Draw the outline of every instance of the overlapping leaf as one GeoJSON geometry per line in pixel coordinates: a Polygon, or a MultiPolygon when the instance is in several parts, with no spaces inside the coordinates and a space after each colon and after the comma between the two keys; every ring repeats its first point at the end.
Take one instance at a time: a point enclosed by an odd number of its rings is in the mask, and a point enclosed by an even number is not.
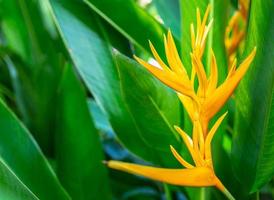
{"type": "Polygon", "coordinates": [[[4,103],[1,99],[0,102],[0,148],[0,155],[5,162],[21,181],[40,199],[58,199],[63,200],[70,199],[66,192],[65,192],[39,148],[34,140],[30,134],[24,126],[4,103]]]}
{"type": "Polygon", "coordinates": [[[18,105],[18,109],[23,121],[34,136],[45,153],[50,154],[53,142],[53,129],[52,124],[54,124],[55,108],[54,100],[60,76],[60,56],[57,51],[58,41],[48,33],[43,19],[38,0],[29,1],[23,0],[18,1],[14,0],[0,1],[0,5],[2,13],[2,22],[1,27],[6,40],[6,44],[16,56],[10,56],[9,69],[13,68],[10,75],[13,82],[19,83],[13,88],[15,96],[15,100],[18,105]]]}
{"type": "Polygon", "coordinates": [[[248,31],[247,42],[244,55],[248,54],[256,45],[257,47],[257,54],[249,71],[243,81],[239,86],[239,90],[236,96],[236,103],[237,109],[235,125],[236,126],[233,141],[233,164],[238,177],[245,187],[247,193],[256,191],[274,176],[274,142],[274,91],[274,47],[273,43],[274,33],[274,16],[272,11],[274,8],[274,2],[271,0],[259,1],[261,0],[253,0],[251,6],[251,11],[248,31]]]}
{"type": "MultiPolygon", "coordinates": [[[[108,42],[108,34],[104,29],[97,17],[84,5],[76,1],[56,1],[52,0],[51,2],[57,25],[72,59],[86,84],[94,96],[97,102],[106,114],[119,138],[127,148],[136,154],[149,161],[160,164],[164,163],[166,166],[174,165],[174,160],[170,155],[169,147],[170,141],[176,141],[175,137],[171,130],[158,139],[162,141],[160,144],[155,140],[150,140],[150,133],[156,134],[159,128],[157,123],[142,122],[144,126],[140,127],[140,123],[145,116],[141,116],[137,113],[132,112],[128,106],[130,99],[125,99],[121,86],[119,70],[116,62],[112,56],[112,48],[108,42]]],[[[156,110],[155,116],[151,116],[151,121],[159,117],[163,120],[161,115],[165,115],[171,125],[178,123],[179,114],[176,105],[179,101],[173,96],[165,95],[157,93],[151,97],[155,102],[163,105],[161,114],[160,110],[156,110]],[[170,105],[164,105],[165,102],[170,102],[170,105]]],[[[138,88],[132,92],[138,95],[144,94],[144,88],[138,88]]],[[[151,105],[152,107],[146,110],[142,110],[143,114],[150,115],[150,109],[155,109],[155,105],[151,105]]],[[[136,104],[136,108],[143,109],[142,105],[136,104]]],[[[163,88],[159,82],[157,87],[163,88]]],[[[123,87],[133,87],[129,85],[123,87]]],[[[152,90],[156,88],[149,88],[152,90]]]]}
{"type": "Polygon", "coordinates": [[[144,10],[137,5],[133,0],[114,0],[110,1],[104,0],[85,0],[89,6],[108,22],[119,31],[132,42],[143,50],[147,50],[147,52],[150,52],[148,41],[149,39],[153,43],[158,50],[160,55],[164,56],[163,39],[163,34],[167,34],[167,29],[162,25],[158,22],[144,10]]]}

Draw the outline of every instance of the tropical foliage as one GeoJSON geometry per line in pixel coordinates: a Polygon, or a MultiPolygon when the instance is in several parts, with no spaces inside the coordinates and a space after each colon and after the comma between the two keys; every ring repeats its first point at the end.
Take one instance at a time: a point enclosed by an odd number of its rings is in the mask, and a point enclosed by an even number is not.
{"type": "Polygon", "coordinates": [[[274,0],[268,0],[71,0],[0,0],[0,199],[11,200],[39,199],[44,200],[52,199],[65,200],[69,199],[86,200],[126,200],[237,199],[243,200],[260,199],[274,199],[274,0]]]}

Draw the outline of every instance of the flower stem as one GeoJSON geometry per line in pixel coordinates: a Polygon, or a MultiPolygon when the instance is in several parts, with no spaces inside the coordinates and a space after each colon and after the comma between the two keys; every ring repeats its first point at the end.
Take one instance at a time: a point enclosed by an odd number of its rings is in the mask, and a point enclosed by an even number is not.
{"type": "Polygon", "coordinates": [[[225,188],[224,188],[223,192],[222,190],[223,194],[227,197],[227,199],[231,200],[235,200],[235,199],[229,191],[225,188]]]}
{"type": "Polygon", "coordinates": [[[235,200],[235,199],[232,195],[225,187],[220,180],[216,177],[216,187],[226,196],[228,200],[235,200]]]}

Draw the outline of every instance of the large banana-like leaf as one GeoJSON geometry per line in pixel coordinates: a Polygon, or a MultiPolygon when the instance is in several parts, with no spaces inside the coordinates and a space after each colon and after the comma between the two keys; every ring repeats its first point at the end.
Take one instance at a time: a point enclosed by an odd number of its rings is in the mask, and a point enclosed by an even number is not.
{"type": "Polygon", "coordinates": [[[98,133],[94,126],[93,121],[90,115],[86,100],[85,94],[80,82],[77,78],[71,66],[68,64],[64,72],[62,81],[60,85],[58,99],[57,103],[58,107],[58,121],[56,137],[57,174],[66,189],[73,199],[85,200],[102,199],[106,200],[110,198],[110,191],[108,187],[108,181],[105,167],[102,162],[104,158],[100,142],[98,133]]]}
{"type": "Polygon", "coordinates": [[[232,152],[234,168],[240,181],[241,181],[247,192],[252,192],[256,191],[268,181],[269,181],[274,174],[274,99],[274,47],[273,43],[274,33],[274,13],[273,15],[274,4],[274,0],[253,0],[251,3],[251,10],[245,50],[243,57],[249,53],[257,45],[257,53],[252,65],[249,70],[246,76],[240,85],[236,97],[236,105],[237,109],[235,125],[235,131],[233,141],[233,152],[232,152]]]}
{"type": "Polygon", "coordinates": [[[49,165],[38,146],[30,134],[20,121],[16,117],[12,112],[5,104],[1,99],[0,101],[0,147],[0,155],[5,162],[19,179],[41,200],[54,199],[59,199],[61,200],[70,199],[57,179],[52,169],[49,165]]]}
{"type": "Polygon", "coordinates": [[[160,55],[164,56],[163,35],[168,31],[158,22],[144,10],[137,5],[135,1],[131,0],[85,0],[89,6],[114,27],[119,31],[132,42],[139,47],[150,52],[148,41],[149,40],[153,43],[158,50],[160,55]]]}
{"type": "MultiPolygon", "coordinates": [[[[144,116],[140,116],[137,112],[135,113],[130,110],[128,105],[130,100],[125,98],[121,86],[119,70],[117,64],[112,55],[112,47],[109,42],[108,35],[100,21],[91,11],[86,5],[78,1],[59,1],[51,0],[51,4],[56,23],[71,57],[87,86],[94,96],[101,108],[106,114],[119,138],[128,149],[137,155],[149,161],[170,166],[174,165],[174,160],[170,155],[169,147],[170,141],[173,141],[175,146],[180,146],[170,128],[161,138],[161,143],[158,143],[158,140],[151,140],[151,134],[158,134],[155,130],[159,130],[158,124],[146,121],[146,125],[142,121],[142,128],[139,123],[143,120],[144,116]]],[[[155,92],[150,98],[157,104],[146,110],[140,110],[150,116],[151,110],[156,110],[155,116],[152,116],[151,120],[159,119],[163,120],[167,119],[170,126],[179,122],[179,112],[177,108],[178,100],[171,95],[162,95],[157,97],[159,93],[155,92]],[[170,102],[170,105],[164,105],[163,102],[170,102]]],[[[144,93],[145,88],[137,88],[133,93],[140,96],[144,93]]],[[[167,92],[169,91],[163,88],[160,82],[157,82],[156,89],[158,87],[167,92]]],[[[136,104],[136,108],[144,109],[142,105],[136,104]]],[[[148,77],[148,85],[151,84],[148,77]]],[[[167,123],[163,121],[164,126],[167,123]]],[[[155,88],[148,88],[154,90],[155,88]]]]}

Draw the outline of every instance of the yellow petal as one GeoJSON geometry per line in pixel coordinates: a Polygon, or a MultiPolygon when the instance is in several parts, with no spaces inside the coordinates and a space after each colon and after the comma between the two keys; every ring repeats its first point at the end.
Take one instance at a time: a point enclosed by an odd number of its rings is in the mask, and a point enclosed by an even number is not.
{"type": "Polygon", "coordinates": [[[225,113],[220,117],[218,119],[213,126],[208,134],[206,138],[205,145],[205,155],[206,161],[210,163],[212,166],[212,162],[211,147],[211,142],[218,128],[227,114],[227,112],[225,113]]]}
{"type": "Polygon", "coordinates": [[[196,13],[197,27],[197,31],[195,45],[197,47],[199,43],[199,38],[200,40],[199,35],[201,27],[201,17],[199,8],[196,9],[196,13]]]}
{"type": "MultiPolygon", "coordinates": [[[[204,34],[207,34],[205,30],[205,25],[208,18],[209,14],[211,8],[210,5],[208,5],[205,13],[203,18],[203,22],[202,22],[200,30],[198,31],[200,31],[199,35],[200,39],[199,43],[200,41],[200,45],[202,43],[202,39],[204,34]]],[[[213,22],[209,23],[209,24],[213,24],[211,23],[213,22]]]]}
{"type": "Polygon", "coordinates": [[[253,60],[256,53],[256,46],[253,51],[250,54],[243,62],[236,71],[233,76],[225,81],[222,85],[218,87],[212,95],[207,98],[204,106],[205,114],[208,119],[211,119],[219,110],[225,103],[232,94],[233,92],[248,69],[250,65],[253,60]]]}
{"type": "Polygon", "coordinates": [[[191,43],[193,51],[195,48],[195,39],[196,41],[195,36],[195,32],[193,23],[192,22],[190,26],[191,36],[191,43]]]}
{"type": "Polygon", "coordinates": [[[170,147],[171,151],[174,156],[184,167],[189,168],[193,168],[194,166],[190,164],[180,156],[180,154],[176,151],[172,145],[170,145],[170,147]]]}
{"type": "Polygon", "coordinates": [[[175,71],[181,75],[185,78],[188,79],[188,77],[185,67],[184,67],[182,62],[179,56],[175,43],[170,30],[168,30],[168,36],[167,41],[168,47],[170,54],[170,55],[174,61],[175,66],[174,67],[175,71]]]}
{"type": "Polygon", "coordinates": [[[196,166],[201,166],[202,164],[202,163],[199,157],[196,153],[193,148],[193,142],[191,138],[180,128],[178,126],[174,126],[174,127],[176,130],[181,136],[189,151],[196,166]]]}
{"type": "Polygon", "coordinates": [[[193,128],[192,140],[193,142],[193,147],[195,154],[198,159],[197,161],[198,161],[197,167],[198,166],[204,166],[205,163],[203,157],[204,159],[204,155],[202,153],[201,155],[199,143],[201,141],[199,141],[201,137],[204,137],[203,134],[201,126],[199,121],[194,121],[193,128]]]}
{"type": "Polygon", "coordinates": [[[239,45],[242,40],[244,36],[245,32],[244,30],[240,30],[239,23],[240,23],[239,21],[241,18],[241,13],[237,11],[232,17],[230,20],[228,25],[226,29],[225,36],[225,45],[229,56],[233,54],[239,45]]]}
{"type": "Polygon", "coordinates": [[[199,130],[199,134],[198,137],[199,135],[198,141],[199,139],[199,144],[200,156],[201,154],[203,159],[204,158],[205,148],[204,135],[202,131],[202,127],[200,126],[199,125],[200,132],[199,130]]]}
{"type": "Polygon", "coordinates": [[[226,79],[227,80],[233,76],[236,70],[237,60],[236,58],[235,58],[232,63],[231,68],[230,66],[229,72],[226,79]]]}
{"type": "Polygon", "coordinates": [[[216,177],[214,173],[210,168],[204,167],[197,167],[189,169],[171,169],[159,168],[128,163],[116,161],[110,161],[106,163],[108,167],[118,170],[124,171],[130,173],[143,176],[154,180],[164,182],[170,184],[181,186],[192,186],[196,187],[213,186],[217,184],[216,177]]]}
{"type": "Polygon", "coordinates": [[[200,59],[198,58],[197,57],[195,54],[191,54],[192,61],[193,67],[194,67],[197,74],[198,79],[199,83],[199,89],[198,96],[205,97],[205,90],[207,86],[207,79],[203,64],[202,63],[200,59]]]}
{"type": "Polygon", "coordinates": [[[179,94],[177,94],[180,100],[184,106],[184,107],[186,110],[191,120],[193,121],[199,117],[197,111],[197,110],[194,106],[195,102],[190,98],[188,96],[182,95],[178,93],[179,94]]]}
{"type": "Polygon", "coordinates": [[[169,67],[164,63],[158,54],[152,43],[149,41],[149,45],[153,55],[156,60],[163,69],[169,71],[169,67]]]}
{"type": "Polygon", "coordinates": [[[218,71],[217,64],[216,60],[215,55],[212,49],[211,50],[211,66],[209,82],[207,91],[207,95],[205,96],[208,96],[216,89],[218,81],[218,71]]]}
{"type": "Polygon", "coordinates": [[[185,84],[182,80],[178,80],[174,73],[168,73],[167,71],[163,71],[163,69],[160,69],[144,61],[136,56],[133,57],[137,60],[135,61],[139,62],[142,65],[151,73],[162,82],[168,86],[181,93],[192,98],[196,98],[194,93],[192,89],[190,84],[186,83],[185,84]]]}
{"type": "Polygon", "coordinates": [[[173,53],[171,44],[170,43],[170,37],[169,35],[167,39],[164,35],[164,41],[165,51],[168,63],[171,69],[184,81],[188,81],[188,78],[186,73],[184,73],[183,68],[184,68],[181,62],[181,66],[179,65],[178,64],[176,58],[175,58],[173,53]]]}
{"type": "Polygon", "coordinates": [[[205,28],[205,30],[202,38],[201,41],[200,46],[201,44],[202,51],[201,49],[201,54],[203,54],[205,46],[205,42],[208,34],[213,24],[213,19],[211,19],[209,23],[205,28]]]}
{"type": "Polygon", "coordinates": [[[245,20],[246,20],[248,13],[250,0],[241,0],[239,1],[240,5],[240,9],[241,13],[245,20]]]}
{"type": "Polygon", "coordinates": [[[193,89],[195,85],[194,86],[195,82],[196,72],[194,67],[192,67],[191,74],[191,82],[193,89]]]}

